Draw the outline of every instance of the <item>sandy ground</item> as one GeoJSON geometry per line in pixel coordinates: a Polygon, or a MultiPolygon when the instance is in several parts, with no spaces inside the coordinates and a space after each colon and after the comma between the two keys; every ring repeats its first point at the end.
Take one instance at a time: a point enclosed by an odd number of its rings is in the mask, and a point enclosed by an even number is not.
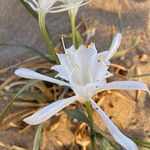
{"type": "MultiPolygon", "coordinates": [[[[141,37],[141,41],[134,51],[129,52],[124,58],[115,60],[113,62],[121,64],[129,68],[134,64],[138,65],[142,73],[146,73],[150,72],[150,62],[149,55],[146,62],[142,63],[139,63],[137,57],[143,54],[150,55],[150,5],[150,0],[124,0],[118,4],[118,0],[112,0],[111,2],[108,0],[93,0],[89,6],[81,8],[78,15],[78,22],[82,20],[86,25],[92,28],[95,27],[97,31],[95,37],[93,37],[91,41],[95,42],[97,49],[100,51],[106,50],[109,45],[112,26],[116,26],[119,31],[119,25],[118,10],[120,6],[122,9],[122,31],[123,37],[120,50],[129,47],[139,34],[141,37]]],[[[138,98],[138,103],[135,103],[135,92],[128,92],[132,100],[122,98],[113,94],[108,94],[107,99],[104,104],[105,111],[111,116],[116,117],[122,124],[122,131],[130,137],[137,139],[150,140],[150,103],[149,98],[145,92],[141,92],[138,98]]],[[[6,42],[11,43],[24,42],[37,48],[45,53],[46,52],[46,48],[40,35],[37,23],[21,4],[18,0],[0,0],[0,43],[6,42]]],[[[71,129],[75,126],[67,119],[66,113],[61,113],[59,117],[53,117],[56,122],[52,119],[49,121],[52,127],[57,124],[55,128],[48,133],[47,139],[43,150],[60,150],[81,149],[77,144],[75,147],[75,140],[74,133],[71,129]]],[[[0,132],[0,141],[6,144],[20,146],[28,150],[32,149],[34,130],[34,126],[24,134],[18,132],[19,128],[15,128],[0,132]]],[[[26,59],[35,55],[23,49],[8,47],[10,48],[4,48],[0,50],[0,68],[6,67],[26,59]]],[[[47,17],[47,21],[53,34],[57,35],[69,33],[69,28],[68,17],[65,12],[58,14],[49,14],[47,17]]],[[[1,100],[0,108],[2,109],[9,100],[1,100]]],[[[149,78],[142,78],[143,83],[144,82],[150,87],[150,82],[149,78]]],[[[96,113],[95,118],[99,124],[104,127],[96,113]]],[[[5,148],[0,148],[0,150],[5,150],[5,148]]],[[[69,43],[67,43],[68,47],[69,43]]]]}

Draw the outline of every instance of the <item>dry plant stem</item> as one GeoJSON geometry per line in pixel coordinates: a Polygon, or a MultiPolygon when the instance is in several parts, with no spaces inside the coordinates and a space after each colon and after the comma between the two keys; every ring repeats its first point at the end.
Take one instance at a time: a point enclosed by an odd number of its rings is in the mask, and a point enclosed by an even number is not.
{"type": "Polygon", "coordinates": [[[110,65],[113,67],[120,69],[124,71],[128,71],[127,70],[125,67],[118,64],[111,63],[110,65]]]}
{"type": "Polygon", "coordinates": [[[40,88],[40,90],[43,94],[47,96],[47,97],[51,102],[53,99],[53,95],[52,94],[43,82],[40,82],[35,85],[39,90],[40,88]]]}
{"type": "Polygon", "coordinates": [[[32,57],[28,59],[27,59],[24,61],[22,61],[18,63],[8,67],[4,68],[3,67],[0,71],[0,73],[4,73],[13,68],[19,67],[18,66],[23,64],[24,66],[24,64],[34,60],[35,62],[35,60],[41,58],[38,56],[34,56],[36,57],[32,57]]]}
{"type": "Polygon", "coordinates": [[[53,59],[55,60],[58,65],[59,61],[58,58],[55,52],[52,44],[52,40],[49,35],[46,29],[45,18],[46,17],[44,13],[40,12],[42,13],[39,13],[39,19],[38,17],[39,21],[39,25],[41,32],[41,33],[46,44],[48,48],[48,50],[53,59]]]}
{"type": "Polygon", "coordinates": [[[85,103],[85,107],[89,118],[91,122],[90,129],[90,134],[91,142],[92,150],[96,150],[94,138],[94,131],[93,122],[92,109],[91,105],[89,101],[86,101],[85,103]]]}
{"type": "MultiPolygon", "coordinates": [[[[137,67],[136,65],[135,70],[136,75],[141,75],[142,73],[141,74],[141,70],[138,65],[137,67]]],[[[141,90],[137,90],[139,91],[136,91],[136,98],[135,98],[137,102],[138,100],[138,99],[141,93],[141,90]]],[[[141,79],[140,78],[136,79],[141,82],[141,79]]]]}
{"type": "Polygon", "coordinates": [[[11,82],[19,78],[15,76],[14,76],[7,78],[0,86],[0,91],[1,91],[11,82]]]}

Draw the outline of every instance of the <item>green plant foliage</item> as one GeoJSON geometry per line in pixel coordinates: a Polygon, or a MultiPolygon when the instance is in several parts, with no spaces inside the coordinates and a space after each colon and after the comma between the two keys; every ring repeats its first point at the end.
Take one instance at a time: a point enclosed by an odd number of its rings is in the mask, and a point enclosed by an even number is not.
{"type": "Polygon", "coordinates": [[[108,140],[99,133],[95,133],[95,136],[96,142],[98,146],[101,150],[115,150],[111,145],[108,140]]]}
{"type": "Polygon", "coordinates": [[[134,140],[134,141],[137,145],[141,147],[150,148],[150,142],[143,141],[139,140],[134,140]]]}
{"type": "Polygon", "coordinates": [[[83,45],[83,39],[79,31],[76,30],[75,35],[76,33],[75,37],[76,35],[76,45],[77,49],[82,43],[83,45]]]}
{"type": "Polygon", "coordinates": [[[91,126],[91,121],[90,120],[85,114],[83,110],[79,105],[76,109],[68,109],[64,111],[71,117],[71,118],[76,119],[80,122],[84,122],[90,126],[91,126]]]}
{"type": "Polygon", "coordinates": [[[1,125],[3,120],[7,114],[9,109],[12,104],[20,94],[26,90],[30,87],[38,82],[37,80],[29,80],[29,82],[21,88],[11,101],[8,103],[4,109],[4,111],[3,109],[1,113],[0,114],[0,123],[1,125]]]}

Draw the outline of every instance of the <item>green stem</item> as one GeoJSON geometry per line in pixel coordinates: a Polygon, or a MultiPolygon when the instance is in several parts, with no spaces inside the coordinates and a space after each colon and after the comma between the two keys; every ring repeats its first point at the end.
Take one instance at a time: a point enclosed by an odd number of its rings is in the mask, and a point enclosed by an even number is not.
{"type": "Polygon", "coordinates": [[[48,48],[48,50],[53,59],[55,60],[58,65],[59,61],[55,51],[54,50],[52,42],[52,40],[49,35],[46,29],[45,18],[45,14],[42,12],[39,13],[39,19],[38,17],[39,21],[39,25],[41,33],[46,44],[48,48]]]}
{"type": "Polygon", "coordinates": [[[94,134],[93,121],[92,109],[90,101],[86,101],[85,103],[85,107],[89,118],[91,122],[90,128],[90,132],[91,142],[92,150],[95,150],[96,149],[95,144],[94,137],[95,135],[94,134]]]}
{"type": "Polygon", "coordinates": [[[134,142],[138,145],[142,147],[150,148],[150,142],[143,141],[139,140],[134,140],[134,142]]]}
{"type": "Polygon", "coordinates": [[[70,20],[71,24],[72,38],[72,42],[75,47],[76,47],[76,31],[75,27],[76,19],[76,14],[75,14],[73,9],[69,11],[70,20]]]}

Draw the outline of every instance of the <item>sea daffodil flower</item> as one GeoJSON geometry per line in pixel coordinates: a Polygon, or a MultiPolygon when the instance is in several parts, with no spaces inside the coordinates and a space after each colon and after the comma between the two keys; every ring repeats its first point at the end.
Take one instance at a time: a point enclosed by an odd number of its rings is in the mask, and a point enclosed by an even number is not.
{"type": "Polygon", "coordinates": [[[54,11],[59,12],[59,11],[62,12],[60,11],[70,10],[74,11],[74,13],[75,17],[78,11],[78,9],[79,7],[84,5],[88,3],[90,0],[60,0],[58,1],[62,3],[63,4],[58,7],[54,7],[52,8],[52,12],[56,12],[54,11]]]}
{"type": "Polygon", "coordinates": [[[47,14],[50,10],[53,5],[58,1],[56,0],[24,0],[25,2],[29,4],[32,9],[37,12],[44,12],[42,13],[47,14]]]}
{"type": "Polygon", "coordinates": [[[108,70],[110,63],[110,59],[114,54],[117,50],[120,44],[121,38],[121,34],[117,33],[113,40],[111,45],[109,51],[105,51],[98,54],[94,44],[91,45],[87,48],[82,44],[77,51],[73,46],[68,49],[65,49],[65,54],[57,54],[61,65],[56,65],[50,68],[58,72],[57,76],[65,80],[63,81],[46,76],[25,68],[16,69],[15,74],[21,77],[29,79],[37,79],[61,85],[70,87],[74,92],[75,96],[60,100],[57,101],[39,110],[32,115],[23,120],[27,123],[33,125],[39,124],[45,121],[70,104],[76,101],[84,102],[89,101],[94,109],[98,112],[101,117],[106,125],[110,133],[119,144],[123,147],[128,150],[136,150],[138,149],[136,145],[133,141],[123,134],[121,132],[109,118],[103,110],[96,104],[92,98],[96,93],[101,92],[105,90],[113,90],[117,89],[126,90],[144,90],[149,92],[147,86],[143,83],[135,81],[117,81],[106,83],[106,78],[107,78],[113,75],[108,70]]]}
{"type": "Polygon", "coordinates": [[[85,1],[86,0],[23,0],[27,3],[28,3],[33,10],[39,13],[40,12],[45,13],[43,14],[52,13],[57,13],[69,10],[74,8],[78,8],[77,9],[81,6],[86,4],[89,0],[85,1]],[[57,2],[61,2],[61,4],[57,6],[54,6],[57,2]]]}
{"type": "Polygon", "coordinates": [[[46,20],[46,14],[49,13],[57,13],[65,11],[69,10],[68,11],[70,16],[72,29],[73,40],[73,44],[76,45],[75,34],[75,18],[78,11],[78,8],[83,5],[84,5],[90,1],[88,0],[24,0],[25,2],[29,4],[29,5],[33,10],[37,12],[38,16],[39,25],[40,29],[41,32],[48,49],[49,52],[53,59],[58,63],[60,63],[59,62],[53,47],[52,39],[48,32],[47,33],[46,24],[45,18],[46,20]]]}

